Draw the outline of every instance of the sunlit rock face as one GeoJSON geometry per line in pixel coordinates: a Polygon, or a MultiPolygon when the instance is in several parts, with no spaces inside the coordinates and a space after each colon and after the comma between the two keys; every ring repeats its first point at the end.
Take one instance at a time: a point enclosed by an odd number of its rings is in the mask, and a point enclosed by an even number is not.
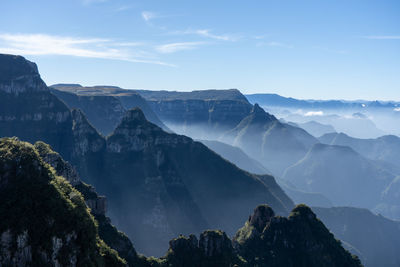
{"type": "Polygon", "coordinates": [[[50,93],[47,87],[40,77],[36,65],[20,56],[7,55],[1,54],[0,57],[0,136],[17,136],[21,139],[31,142],[42,140],[52,145],[53,148],[66,156],[70,155],[73,144],[72,135],[72,118],[69,109],[56,97],[50,93]]]}

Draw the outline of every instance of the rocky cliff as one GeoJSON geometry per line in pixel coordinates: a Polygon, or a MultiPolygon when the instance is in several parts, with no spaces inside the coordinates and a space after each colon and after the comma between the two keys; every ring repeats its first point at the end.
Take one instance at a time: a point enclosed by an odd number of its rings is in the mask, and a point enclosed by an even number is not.
{"type": "Polygon", "coordinates": [[[234,245],[240,255],[247,261],[250,266],[331,266],[361,266],[360,260],[345,250],[324,225],[316,216],[309,207],[302,205],[295,207],[288,218],[276,216],[271,208],[266,205],[260,205],[254,211],[245,224],[237,233],[233,239],[234,245]]]}
{"type": "Polygon", "coordinates": [[[17,136],[21,139],[31,142],[42,140],[52,145],[54,148],[65,156],[70,155],[73,146],[72,133],[72,118],[69,110],[58,98],[51,94],[45,84],[41,79],[35,64],[19,56],[5,55],[0,53],[0,136],[17,136]]]}
{"type": "Polygon", "coordinates": [[[99,237],[97,224],[86,205],[82,195],[75,189],[62,177],[56,175],[54,169],[44,162],[36,149],[32,145],[10,138],[2,138],[0,142],[0,234],[0,265],[5,266],[84,266],[89,265],[106,266],[123,266],[127,263],[99,237]]]}
{"type": "Polygon", "coordinates": [[[127,110],[138,106],[144,113],[147,119],[165,130],[169,130],[160,120],[150,107],[145,99],[133,90],[122,89],[118,87],[106,86],[82,87],[81,85],[71,84],[58,84],[50,86],[50,91],[62,100],[70,108],[74,108],[82,110],[92,125],[105,136],[112,132],[120,122],[120,121],[127,110]]]}
{"type": "Polygon", "coordinates": [[[250,113],[252,106],[242,94],[236,89],[228,90],[206,90],[187,92],[161,91],[155,91],[137,90],[148,102],[159,118],[177,132],[196,138],[200,139],[204,138],[217,137],[223,132],[233,128],[245,117],[250,113]]]}

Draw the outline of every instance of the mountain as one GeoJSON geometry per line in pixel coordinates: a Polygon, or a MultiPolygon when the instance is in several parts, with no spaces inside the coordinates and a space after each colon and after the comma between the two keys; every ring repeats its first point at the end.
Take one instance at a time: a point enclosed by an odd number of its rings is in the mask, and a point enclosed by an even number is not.
{"type": "Polygon", "coordinates": [[[383,266],[394,267],[400,265],[400,254],[397,252],[400,245],[400,221],[392,221],[382,216],[374,214],[368,210],[364,209],[346,207],[320,208],[312,207],[313,210],[326,226],[336,237],[355,248],[360,253],[360,257],[365,267],[376,267],[383,266]]]}
{"type": "Polygon", "coordinates": [[[318,192],[328,197],[335,205],[374,208],[377,204],[381,202],[381,194],[384,189],[394,178],[392,174],[383,169],[374,162],[363,157],[349,147],[339,146],[332,146],[318,143],[311,148],[307,155],[285,171],[282,179],[286,180],[296,186],[296,188],[310,192],[318,192]]]}
{"type": "Polygon", "coordinates": [[[56,96],[52,95],[47,87],[40,77],[36,64],[27,60],[20,56],[0,54],[0,137],[7,136],[17,136],[21,139],[32,143],[39,140],[49,143],[54,149],[64,155],[69,155],[73,146],[72,131],[72,117],[68,108],[56,96]]]}
{"type": "Polygon", "coordinates": [[[250,157],[239,148],[234,146],[232,146],[222,142],[211,140],[197,140],[202,143],[212,150],[226,159],[233,163],[240,168],[254,174],[266,174],[270,173],[263,165],[254,159],[250,157]]]}
{"type": "Polygon", "coordinates": [[[233,239],[234,245],[240,255],[247,261],[250,266],[355,266],[361,266],[360,261],[345,250],[324,225],[316,216],[309,207],[302,205],[295,206],[288,218],[276,216],[271,208],[267,205],[260,205],[255,210],[243,227],[238,231],[233,239]]]}
{"type": "MultiPolygon", "coordinates": [[[[400,138],[396,136],[392,135],[388,135],[384,136],[374,139],[362,139],[351,137],[343,133],[332,133],[321,136],[319,139],[320,142],[325,144],[346,146],[350,147],[356,151],[360,154],[368,158],[373,160],[382,162],[386,162],[392,165],[392,169],[400,165],[400,138]]],[[[400,167],[397,167],[397,171],[393,170],[400,173],[400,167]]]]}
{"type": "Polygon", "coordinates": [[[116,225],[131,238],[139,251],[152,255],[160,255],[165,251],[169,239],[181,233],[197,233],[210,227],[224,229],[230,235],[237,229],[252,207],[260,203],[269,203],[279,214],[286,215],[294,204],[272,180],[267,181],[275,187],[270,189],[261,179],[238,168],[201,144],[187,137],[168,133],[146,120],[145,116],[141,110],[135,109],[128,111],[112,134],[106,138],[100,135],[80,110],[69,110],[67,106],[50,92],[31,63],[21,57],[3,56],[5,66],[1,64],[4,69],[13,69],[26,68],[31,71],[21,76],[19,71],[15,71],[15,79],[10,81],[2,77],[1,92],[9,101],[4,103],[11,106],[7,109],[2,109],[0,114],[3,118],[1,132],[2,136],[16,136],[31,142],[42,140],[49,144],[66,160],[73,164],[84,181],[93,184],[98,192],[107,196],[109,209],[107,213],[116,225]],[[41,111],[42,107],[46,108],[37,119],[27,120],[31,115],[41,111]],[[57,115],[58,110],[63,110],[64,117],[57,115]],[[22,118],[19,113],[26,114],[22,118]]]}
{"type": "Polygon", "coordinates": [[[32,264],[36,266],[83,266],[95,264],[101,266],[125,266],[125,261],[99,237],[97,224],[86,205],[82,195],[75,189],[62,177],[56,176],[53,170],[40,157],[38,152],[32,145],[10,138],[1,138],[0,143],[0,232],[1,240],[0,266],[27,266],[32,264]]]}
{"type": "Polygon", "coordinates": [[[249,115],[241,120],[241,122],[233,129],[225,133],[221,139],[227,142],[239,147],[247,154],[258,160],[274,174],[280,176],[284,170],[304,156],[312,145],[318,142],[315,138],[302,129],[286,124],[280,122],[272,115],[265,112],[262,108],[255,104],[249,115]]]}
{"type": "Polygon", "coordinates": [[[97,222],[98,226],[98,231],[100,238],[106,242],[112,249],[116,250],[121,257],[126,260],[127,264],[130,266],[135,266],[144,262],[145,260],[143,256],[137,254],[131,242],[127,236],[111,224],[111,220],[106,216],[107,208],[107,200],[105,196],[101,196],[95,191],[94,187],[83,182],[76,170],[71,164],[63,159],[60,154],[52,150],[50,146],[43,142],[39,141],[34,144],[34,147],[43,161],[50,165],[55,171],[56,175],[61,176],[67,180],[74,188],[81,193],[85,201],[86,205],[90,208],[90,212],[97,222]]]}
{"type": "Polygon", "coordinates": [[[138,256],[129,239],[110,224],[104,213],[104,198],[98,196],[94,189],[81,181],[73,167],[43,142],[37,142],[34,146],[13,138],[1,138],[0,143],[0,170],[1,176],[0,193],[0,242],[1,246],[0,265],[25,266],[29,265],[40,266],[54,265],[59,266],[122,266],[153,267],[208,266],[253,266],[254,257],[247,257],[247,250],[258,250],[261,259],[275,263],[271,266],[291,266],[287,263],[302,262],[308,264],[314,262],[324,263],[324,258],[329,258],[331,262],[345,266],[358,266],[358,261],[350,256],[331,235],[321,234],[320,225],[313,227],[315,223],[320,223],[307,208],[296,207],[288,219],[279,217],[269,218],[275,214],[270,207],[268,222],[261,221],[266,217],[260,216],[264,206],[259,206],[244,228],[242,228],[233,243],[224,232],[216,230],[207,230],[202,233],[199,240],[192,234],[188,238],[181,236],[170,241],[170,248],[164,257],[158,259],[138,256]],[[270,256],[268,260],[264,255],[271,255],[269,251],[258,246],[254,247],[247,238],[252,236],[242,233],[252,227],[259,229],[260,224],[265,225],[262,238],[264,243],[274,242],[274,253],[287,256],[276,259],[270,256]],[[285,240],[291,244],[289,250],[276,245],[285,240]],[[304,223],[313,232],[304,236],[304,223]],[[304,247],[304,240],[313,240],[309,247],[304,247]],[[117,254],[121,252],[125,253],[126,261],[117,254]],[[312,251],[311,247],[320,246],[319,251],[312,251]],[[118,252],[110,248],[107,244],[112,244],[118,252]],[[273,238],[278,233],[283,237],[273,238]],[[292,253],[300,250],[306,253],[292,253]]]}
{"type": "Polygon", "coordinates": [[[362,266],[358,258],[346,251],[311,210],[308,206],[300,205],[293,209],[289,217],[277,217],[268,205],[259,205],[243,226],[236,234],[232,241],[227,236],[224,232],[217,230],[208,230],[202,233],[199,239],[194,235],[180,237],[171,240],[169,249],[166,255],[158,259],[150,259],[151,265],[163,267],[169,266],[180,267],[190,266],[197,267],[225,267],[236,266],[240,267],[261,266],[289,266],[309,267],[316,266],[341,266],[345,267],[362,266]]]}
{"type": "Polygon", "coordinates": [[[227,90],[206,90],[187,92],[161,91],[156,91],[138,90],[137,92],[145,98],[160,119],[176,132],[190,136],[197,139],[216,139],[224,132],[233,128],[245,117],[250,113],[252,106],[242,94],[236,89],[231,89],[227,90]]]}
{"type": "Polygon", "coordinates": [[[168,133],[146,120],[143,113],[138,109],[131,109],[125,116],[114,132],[107,138],[105,151],[94,155],[83,164],[79,165],[82,170],[91,170],[84,174],[92,184],[109,198],[110,216],[117,225],[132,238],[137,247],[146,254],[159,255],[165,251],[165,244],[176,234],[198,232],[210,228],[222,229],[232,234],[239,226],[251,207],[261,202],[271,203],[280,214],[286,214],[294,204],[283,192],[272,187],[272,182],[268,185],[257,177],[238,168],[201,144],[187,137],[168,133]]]}
{"type": "Polygon", "coordinates": [[[325,124],[333,126],[337,132],[345,132],[345,133],[358,138],[376,138],[386,134],[386,133],[377,127],[375,123],[380,121],[378,120],[372,120],[376,113],[371,113],[371,115],[367,115],[363,113],[359,112],[355,112],[355,113],[351,110],[342,113],[340,110],[334,110],[326,111],[320,110],[318,111],[309,111],[303,114],[296,113],[288,114],[284,116],[285,120],[292,121],[298,123],[304,123],[312,120],[322,124],[325,124]]]}
{"type": "Polygon", "coordinates": [[[104,86],[84,87],[78,84],[55,84],[50,87],[51,92],[63,101],[70,108],[77,108],[83,111],[92,125],[103,134],[107,135],[111,133],[119,123],[126,111],[134,107],[139,107],[144,113],[147,119],[164,129],[169,130],[160,120],[147,103],[146,100],[133,90],[122,89],[118,87],[110,86],[104,86]]]}
{"type": "Polygon", "coordinates": [[[308,122],[300,123],[288,123],[294,126],[299,127],[305,130],[312,135],[316,137],[319,137],[325,134],[331,133],[335,133],[336,131],[334,127],[330,125],[326,124],[324,124],[314,121],[306,121],[308,122]]]}
{"type": "Polygon", "coordinates": [[[359,109],[361,110],[367,108],[393,108],[400,104],[399,102],[389,101],[391,102],[375,101],[368,101],[360,100],[356,101],[334,100],[307,100],[297,99],[289,97],[284,97],[277,94],[249,94],[245,97],[252,103],[258,103],[263,106],[274,106],[295,108],[308,109],[312,109],[316,108],[323,109],[359,109]]]}

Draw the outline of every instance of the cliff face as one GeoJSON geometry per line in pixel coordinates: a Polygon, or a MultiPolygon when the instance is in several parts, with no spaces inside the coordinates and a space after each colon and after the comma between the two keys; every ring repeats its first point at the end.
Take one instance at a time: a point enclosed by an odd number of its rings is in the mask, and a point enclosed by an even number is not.
{"type": "Polygon", "coordinates": [[[93,186],[83,183],[74,167],[68,162],[63,159],[57,152],[53,151],[49,145],[39,141],[34,146],[40,157],[54,169],[57,175],[61,176],[67,180],[75,189],[81,193],[87,206],[90,208],[90,212],[94,217],[98,224],[98,230],[100,238],[106,242],[112,249],[116,250],[121,257],[126,260],[129,266],[135,266],[143,262],[144,259],[140,257],[137,253],[128,237],[123,233],[119,231],[111,224],[111,220],[106,216],[107,206],[107,201],[105,196],[98,195],[93,186]]]}
{"type": "Polygon", "coordinates": [[[50,88],[51,93],[55,95],[60,99],[70,108],[74,108],[82,110],[85,114],[88,119],[96,129],[104,135],[107,135],[113,131],[120,121],[122,117],[126,110],[122,104],[119,99],[113,96],[94,96],[78,95],[70,92],[66,92],[50,88]]]}
{"type": "Polygon", "coordinates": [[[81,194],[76,190],[63,178],[55,175],[54,170],[41,159],[38,152],[32,145],[12,139],[2,138],[0,142],[0,205],[0,237],[1,250],[0,257],[0,266],[21,266],[38,265],[68,266],[101,265],[124,266],[125,262],[114,250],[110,249],[98,235],[97,226],[94,219],[86,205],[81,194]]]}
{"type": "Polygon", "coordinates": [[[252,106],[242,94],[236,89],[229,90],[207,90],[187,92],[151,91],[137,90],[148,102],[159,118],[177,132],[196,138],[208,138],[213,134],[217,137],[223,132],[233,128],[245,117],[250,113],[252,106]]]}
{"type": "Polygon", "coordinates": [[[169,130],[160,120],[150,107],[145,99],[136,92],[132,90],[122,89],[118,87],[105,86],[83,87],[81,85],[69,84],[58,84],[50,87],[51,92],[62,100],[70,109],[74,108],[82,110],[92,125],[100,132],[106,136],[112,132],[120,122],[123,116],[127,110],[136,107],[141,109],[147,119],[165,130],[169,130]]]}
{"type": "Polygon", "coordinates": [[[38,140],[42,140],[52,145],[58,151],[66,155],[70,154],[70,150],[73,145],[72,134],[72,120],[71,115],[68,109],[63,103],[50,93],[43,81],[41,80],[35,64],[26,60],[22,57],[18,56],[4,55],[0,55],[0,136],[17,136],[23,140],[34,142],[38,140]]]}

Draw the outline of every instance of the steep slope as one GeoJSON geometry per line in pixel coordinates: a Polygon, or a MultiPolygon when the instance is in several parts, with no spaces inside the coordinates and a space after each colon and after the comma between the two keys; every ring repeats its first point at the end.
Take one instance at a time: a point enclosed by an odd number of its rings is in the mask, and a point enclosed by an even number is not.
{"type": "Polygon", "coordinates": [[[276,216],[271,208],[267,205],[260,205],[255,210],[243,227],[238,231],[233,239],[234,245],[242,257],[247,260],[249,266],[333,266],[362,266],[358,259],[345,250],[324,225],[308,207],[304,205],[300,205],[296,206],[287,218],[276,216]]]}
{"type": "Polygon", "coordinates": [[[98,130],[105,135],[107,135],[112,132],[119,123],[126,111],[127,110],[138,106],[144,113],[147,119],[165,130],[169,130],[160,120],[150,107],[146,100],[135,91],[112,86],[102,86],[86,87],[76,84],[57,84],[51,86],[51,92],[61,99],[71,108],[78,108],[82,110],[90,121],[96,128],[98,130]]]}
{"type": "Polygon", "coordinates": [[[388,135],[384,136],[374,139],[364,139],[354,138],[347,135],[343,133],[333,133],[324,135],[319,138],[320,142],[325,144],[346,146],[350,147],[365,157],[373,160],[385,162],[392,164],[393,168],[397,167],[396,170],[400,173],[400,138],[396,136],[392,135],[388,135]]]}
{"type": "Polygon", "coordinates": [[[104,135],[107,135],[113,131],[120,121],[122,117],[126,110],[122,104],[119,99],[113,96],[90,96],[78,95],[68,92],[61,91],[51,88],[51,93],[55,95],[60,99],[70,108],[77,108],[83,111],[89,120],[93,125],[96,129],[104,135]]]}
{"type": "Polygon", "coordinates": [[[24,141],[34,142],[38,140],[42,140],[50,144],[56,150],[65,155],[69,155],[73,146],[72,133],[72,120],[71,115],[67,107],[56,97],[50,93],[46,85],[41,79],[35,64],[19,56],[5,55],[0,53],[0,137],[7,136],[17,136],[24,141]]]}
{"type": "Polygon", "coordinates": [[[259,106],[255,104],[249,116],[245,117],[235,128],[227,132],[221,139],[225,141],[241,148],[249,155],[259,161],[276,175],[280,176],[284,170],[305,155],[308,150],[317,140],[312,136],[302,129],[279,122],[274,116],[267,113],[259,106]]]}
{"type": "Polygon", "coordinates": [[[140,109],[133,109],[128,112],[112,135],[107,138],[107,147],[105,152],[85,162],[83,169],[91,170],[84,175],[101,192],[108,196],[110,205],[110,215],[115,223],[131,237],[138,248],[146,254],[159,255],[165,251],[165,245],[169,239],[180,233],[199,232],[210,227],[223,229],[232,234],[250,209],[260,201],[270,203],[281,214],[285,214],[293,204],[282,191],[272,191],[257,177],[241,170],[201,144],[187,137],[164,132],[161,128],[147,121],[140,109]]]}
{"type": "Polygon", "coordinates": [[[98,229],[95,221],[85,203],[81,194],[76,190],[63,178],[55,175],[54,171],[41,159],[37,151],[32,145],[8,138],[1,138],[0,143],[0,227],[1,242],[0,266],[27,266],[32,264],[36,266],[60,265],[85,266],[93,265],[100,266],[125,266],[125,261],[121,259],[115,251],[110,249],[98,235],[98,229]]]}
{"type": "Polygon", "coordinates": [[[82,181],[74,167],[63,159],[59,154],[51,149],[49,145],[40,141],[35,143],[34,147],[37,151],[44,162],[48,163],[55,171],[58,176],[62,176],[64,178],[77,190],[82,194],[86,204],[90,209],[90,213],[94,216],[98,224],[98,230],[100,238],[104,240],[112,249],[116,250],[121,257],[126,260],[127,264],[130,266],[137,266],[144,263],[145,261],[144,257],[138,255],[131,242],[125,234],[117,230],[111,223],[110,219],[106,215],[107,207],[106,196],[99,196],[93,187],[83,182],[82,181]]]}
{"type": "Polygon", "coordinates": [[[366,159],[350,148],[341,146],[332,146],[321,144],[315,144],[310,150],[305,157],[294,165],[287,169],[282,178],[290,182],[300,189],[310,192],[319,192],[326,196],[336,205],[374,208],[381,200],[381,193],[384,189],[394,178],[392,174],[382,169],[372,161],[366,159]]]}
{"type": "Polygon", "coordinates": [[[393,221],[364,209],[344,207],[335,207],[333,208],[312,208],[317,215],[325,224],[328,229],[338,238],[356,248],[361,254],[361,258],[366,267],[378,267],[382,266],[393,267],[400,265],[400,255],[397,250],[400,246],[400,221],[393,221]]]}
{"type": "Polygon", "coordinates": [[[240,168],[254,174],[265,174],[270,173],[263,165],[254,159],[251,158],[239,148],[227,144],[222,142],[211,140],[197,140],[202,143],[212,150],[226,159],[233,163],[240,168]]]}

